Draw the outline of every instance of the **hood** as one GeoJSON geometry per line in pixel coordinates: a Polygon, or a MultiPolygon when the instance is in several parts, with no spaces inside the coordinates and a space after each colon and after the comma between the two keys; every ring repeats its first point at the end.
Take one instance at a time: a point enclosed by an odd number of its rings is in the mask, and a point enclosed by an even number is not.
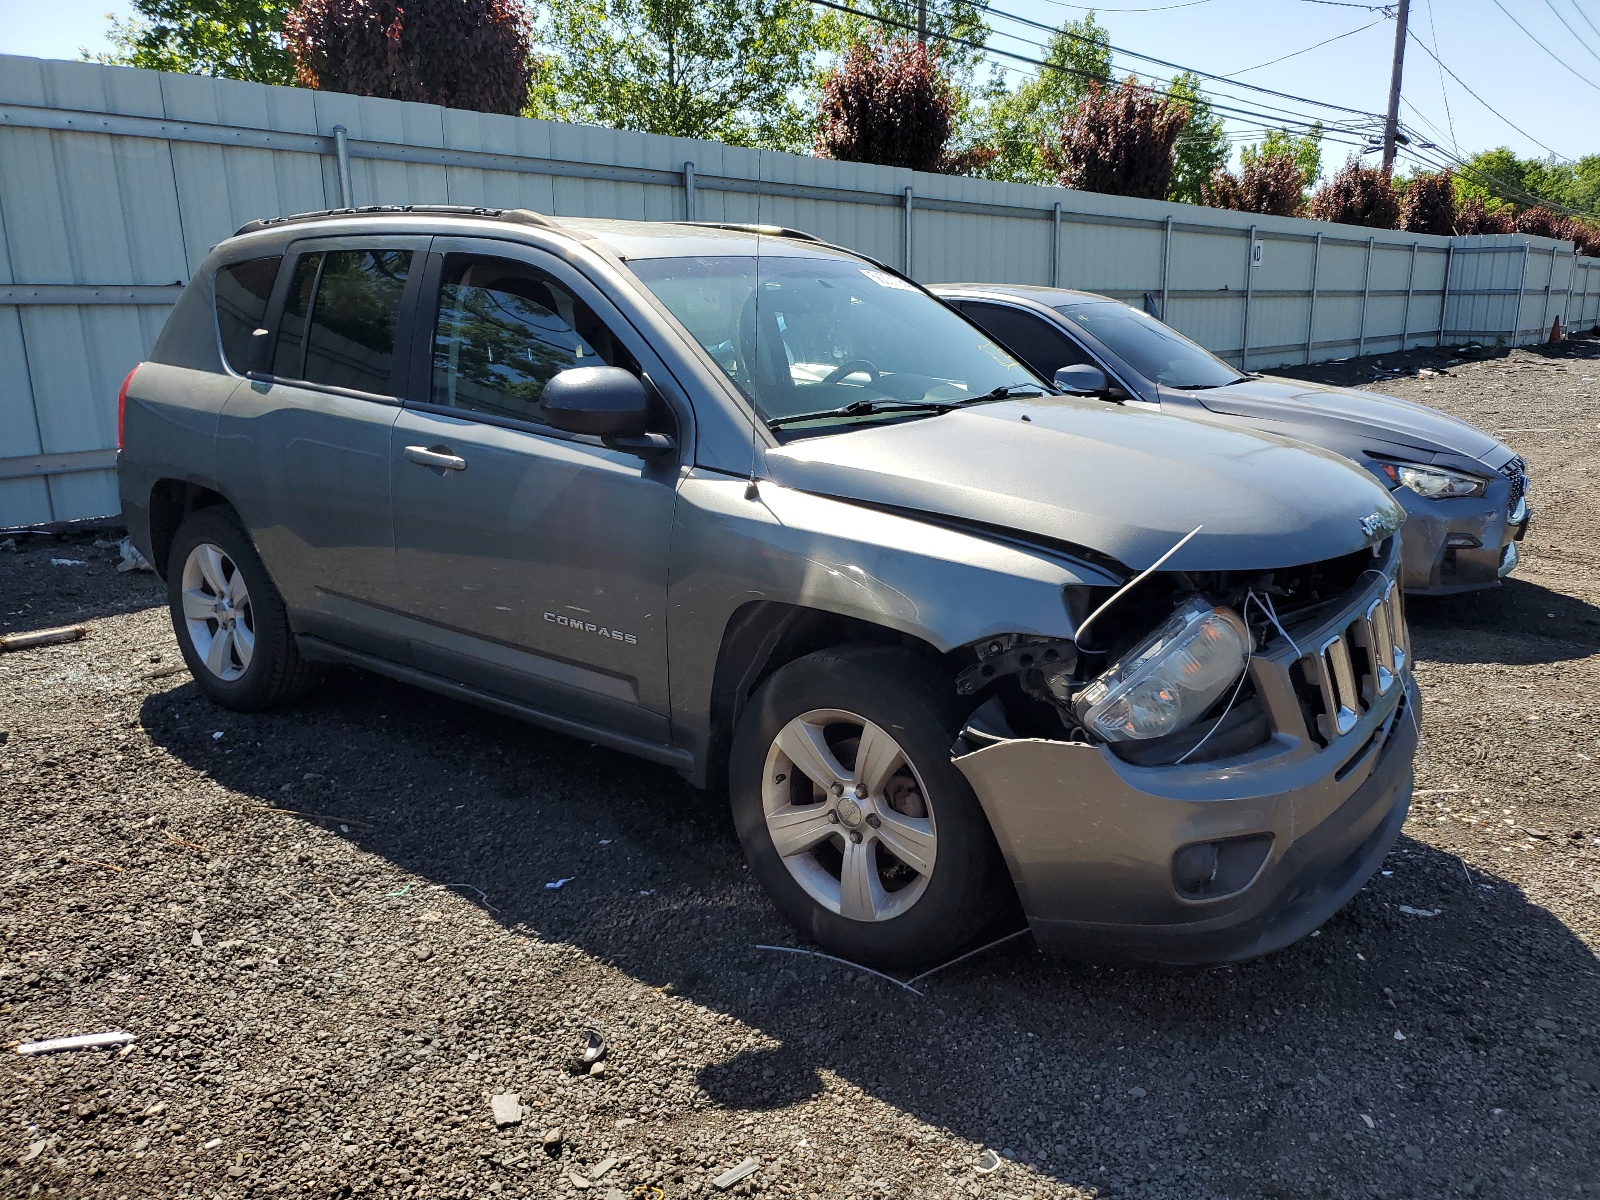
{"type": "Polygon", "coordinates": [[[1407,447],[1426,455],[1443,452],[1465,455],[1476,460],[1492,457],[1500,443],[1491,435],[1425,405],[1377,393],[1297,381],[1270,378],[1246,380],[1229,386],[1187,394],[1210,412],[1264,422],[1274,432],[1315,442],[1321,433],[1337,433],[1342,439],[1365,440],[1407,447]]]}
{"type": "Polygon", "coordinates": [[[1270,569],[1332,558],[1374,544],[1400,525],[1404,513],[1378,482],[1337,455],[1267,435],[1090,401],[1045,397],[988,404],[914,420],[799,440],[767,452],[767,474],[780,485],[825,495],[967,520],[1088,547],[1137,570],[1148,567],[1199,524],[1205,528],[1168,563],[1176,570],[1270,569]]]}

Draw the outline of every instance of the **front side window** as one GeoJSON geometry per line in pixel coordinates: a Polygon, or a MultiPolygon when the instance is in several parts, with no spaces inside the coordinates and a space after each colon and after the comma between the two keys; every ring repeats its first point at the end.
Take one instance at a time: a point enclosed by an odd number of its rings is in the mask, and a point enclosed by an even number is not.
{"type": "Polygon", "coordinates": [[[551,277],[533,267],[507,260],[454,257],[448,260],[441,287],[433,347],[432,403],[542,424],[541,401],[545,384],[557,373],[575,367],[612,365],[638,372],[634,361],[590,309],[551,277]]]}
{"type": "Polygon", "coordinates": [[[1007,305],[962,301],[961,308],[978,324],[1045,378],[1051,379],[1057,370],[1069,365],[1092,364],[1092,359],[1077,343],[1043,318],[1007,305]]]}
{"type": "Polygon", "coordinates": [[[1165,324],[1140,311],[1116,301],[1088,301],[1061,305],[1057,309],[1073,327],[1088,333],[1145,378],[1153,382],[1180,389],[1203,389],[1225,386],[1245,378],[1241,373],[1165,324]]]}
{"type": "Polygon", "coordinates": [[[247,369],[251,335],[264,324],[266,312],[282,256],[271,256],[232,264],[220,267],[215,276],[215,305],[219,335],[224,357],[229,367],[242,375],[247,369]]]}
{"type": "Polygon", "coordinates": [[[1040,391],[1038,381],[1012,355],[935,298],[897,277],[854,258],[762,256],[633,259],[627,264],[754,405],[762,418],[798,432],[937,412],[940,406],[1001,394],[1005,388],[1040,391]]]}
{"type": "Polygon", "coordinates": [[[273,371],[276,376],[379,395],[393,395],[392,374],[398,318],[413,255],[408,251],[365,249],[306,254],[298,258],[279,325],[273,371]]]}

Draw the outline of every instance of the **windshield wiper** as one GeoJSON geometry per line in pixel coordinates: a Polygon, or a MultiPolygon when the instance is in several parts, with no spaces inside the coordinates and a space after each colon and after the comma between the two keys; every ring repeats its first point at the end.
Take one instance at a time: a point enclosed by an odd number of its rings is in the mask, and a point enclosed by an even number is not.
{"type": "Polygon", "coordinates": [[[769,428],[777,429],[790,424],[839,417],[849,417],[887,413],[944,412],[960,407],[957,403],[926,401],[900,401],[878,402],[867,400],[858,400],[846,405],[835,408],[772,418],[766,422],[769,428]]]}
{"type": "Polygon", "coordinates": [[[1001,399],[1044,396],[1044,392],[1038,385],[1030,384],[1013,384],[1001,385],[984,394],[968,397],[958,403],[967,404],[1001,399]]]}

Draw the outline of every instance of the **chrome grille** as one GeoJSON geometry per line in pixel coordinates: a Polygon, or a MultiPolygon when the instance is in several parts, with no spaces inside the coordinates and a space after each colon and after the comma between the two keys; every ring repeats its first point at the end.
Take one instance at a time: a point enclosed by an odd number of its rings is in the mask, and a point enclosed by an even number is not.
{"type": "Polygon", "coordinates": [[[1511,489],[1508,500],[1508,510],[1514,510],[1519,502],[1527,493],[1529,487],[1526,472],[1526,462],[1521,456],[1513,458],[1501,467],[1500,472],[1511,482],[1511,489]]]}
{"type": "Polygon", "coordinates": [[[1408,632],[1405,625],[1400,589],[1391,579],[1383,592],[1303,660],[1306,678],[1320,694],[1322,712],[1316,716],[1317,738],[1325,745],[1351,731],[1362,716],[1390,694],[1403,679],[1409,656],[1408,632]]]}

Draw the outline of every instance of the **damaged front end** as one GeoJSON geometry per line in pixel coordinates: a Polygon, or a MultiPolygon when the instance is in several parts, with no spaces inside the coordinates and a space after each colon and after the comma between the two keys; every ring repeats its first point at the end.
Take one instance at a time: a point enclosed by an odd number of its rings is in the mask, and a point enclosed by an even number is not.
{"type": "Polygon", "coordinates": [[[1321,562],[1275,571],[1151,573],[1098,613],[1107,596],[1084,591],[1068,597],[1078,641],[993,637],[975,646],[956,687],[976,704],[952,755],[986,808],[1039,941],[1096,956],[1182,962],[1226,961],[1267,952],[1306,934],[1353,895],[1393,842],[1408,804],[1417,719],[1399,587],[1399,538],[1392,535],[1375,547],[1321,562]]]}

